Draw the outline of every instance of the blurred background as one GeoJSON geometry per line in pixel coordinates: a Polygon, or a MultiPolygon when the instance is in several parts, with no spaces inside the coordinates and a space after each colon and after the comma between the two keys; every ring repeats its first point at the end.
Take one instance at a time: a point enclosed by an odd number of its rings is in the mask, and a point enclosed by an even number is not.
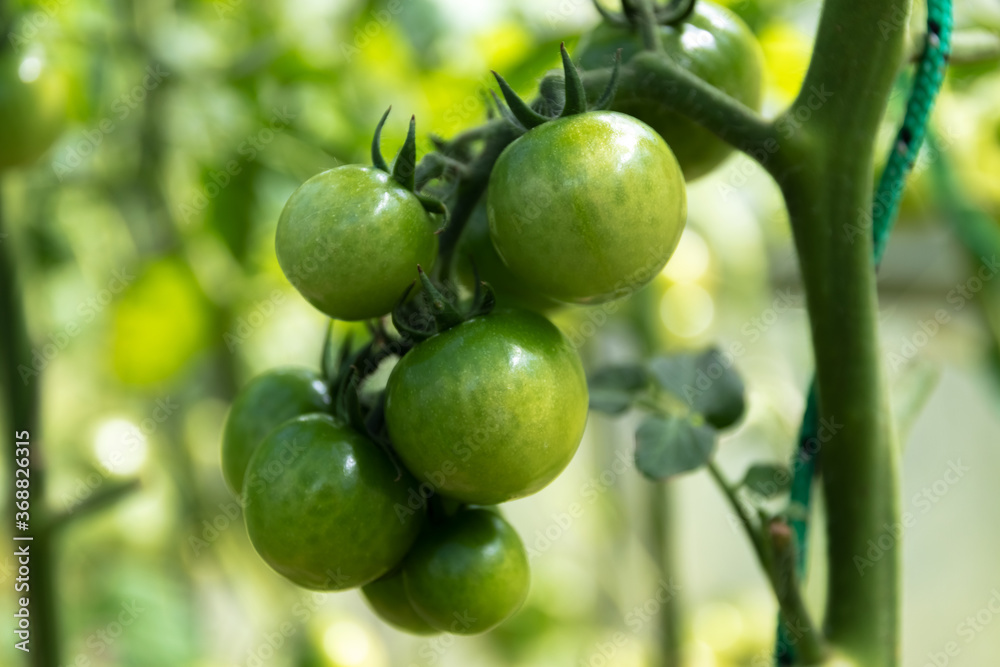
{"type": "MultiPolygon", "coordinates": [[[[4,55],[23,82],[54,74],[70,118],[50,150],[31,166],[2,172],[3,242],[16,258],[36,354],[24,384],[41,383],[43,436],[34,435],[49,463],[49,501],[66,510],[111,486],[136,479],[140,485],[106,508],[76,520],[60,538],[56,577],[63,665],[186,666],[654,665],[661,614],[670,614],[681,634],[685,666],[768,665],[777,608],[744,538],[704,471],[655,488],[632,467],[634,423],[593,413],[582,448],[566,473],[542,492],[505,509],[530,550],[533,579],[530,599],[516,618],[484,637],[413,638],[378,623],[356,592],[320,595],[296,588],[269,570],[253,551],[218,467],[221,426],[234,392],[258,371],[284,364],[317,366],[325,321],[286,283],[273,254],[276,217],[295,186],[323,168],[365,161],[375,123],[389,104],[395,109],[383,136],[387,156],[402,143],[405,117],[416,114],[422,152],[429,148],[428,132],[447,137],[483,121],[489,69],[497,69],[525,95],[558,60],[559,41],[570,44],[599,20],[589,0],[111,0],[7,2],[11,38],[4,55]],[[666,524],[672,536],[665,551],[657,538],[666,524]]],[[[906,191],[901,218],[880,274],[883,346],[905,450],[903,510],[913,514],[904,541],[904,665],[983,666],[1000,661],[999,485],[1000,453],[1000,283],[988,261],[1000,248],[1000,73],[989,60],[952,69],[933,119],[939,150],[925,150],[906,191]],[[951,641],[960,649],[944,663],[932,661],[951,641]],[[948,321],[929,326],[943,310],[948,321]]],[[[785,212],[775,186],[752,160],[735,154],[719,171],[689,186],[689,224],[676,254],[655,282],[609,319],[599,308],[564,310],[554,319],[581,347],[589,368],[641,355],[653,338],[659,351],[741,344],[735,363],[747,384],[749,409],[741,426],[722,441],[717,460],[733,479],[754,461],[788,461],[812,370],[807,324],[785,212]]],[[[820,2],[813,0],[733,0],[726,3],[753,28],[766,54],[765,113],[774,114],[792,99],[806,69],[820,2]]],[[[957,0],[956,23],[982,38],[1000,35],[1000,6],[993,0],[957,0]]],[[[810,603],[822,609],[822,531],[816,530],[808,586],[810,603]]],[[[903,79],[886,122],[881,152],[888,151],[906,97],[903,79]]],[[[14,558],[0,554],[4,609],[13,609],[14,558]]],[[[0,664],[16,665],[22,658],[5,632],[0,664]]]]}

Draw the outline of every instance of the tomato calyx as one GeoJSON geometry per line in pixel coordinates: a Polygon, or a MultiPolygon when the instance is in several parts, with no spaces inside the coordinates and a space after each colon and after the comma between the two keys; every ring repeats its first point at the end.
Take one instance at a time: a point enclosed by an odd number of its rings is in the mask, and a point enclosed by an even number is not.
{"type": "Polygon", "coordinates": [[[362,433],[368,433],[368,426],[358,390],[363,379],[374,372],[382,361],[390,356],[387,347],[376,344],[376,338],[354,351],[353,346],[353,336],[349,333],[342,344],[335,366],[331,365],[328,352],[330,345],[332,328],[328,328],[327,341],[324,345],[323,362],[323,373],[327,380],[332,396],[332,414],[362,433]]]}
{"type": "Polygon", "coordinates": [[[430,338],[470,319],[488,314],[496,305],[495,293],[489,284],[479,280],[478,273],[473,265],[475,284],[473,296],[466,303],[462,303],[457,293],[443,285],[436,284],[418,264],[419,280],[422,290],[411,302],[406,301],[416,284],[416,280],[404,293],[391,316],[394,327],[403,335],[416,343],[430,338]]]}
{"type": "Polygon", "coordinates": [[[367,437],[387,455],[397,472],[396,481],[404,475],[405,471],[388,436],[384,416],[384,390],[363,400],[361,394],[361,388],[364,381],[378,370],[383,362],[391,357],[405,355],[416,343],[408,338],[394,339],[388,334],[380,319],[369,325],[371,340],[354,350],[353,335],[349,332],[342,342],[335,362],[329,357],[332,344],[332,327],[328,327],[322,355],[322,368],[332,396],[331,414],[367,437]]]}
{"type": "Polygon", "coordinates": [[[542,91],[543,109],[551,112],[551,116],[537,111],[517,94],[498,72],[492,71],[507,105],[502,103],[495,92],[491,93],[502,116],[520,130],[527,131],[548,121],[594,110],[605,110],[613,101],[619,77],[621,60],[620,53],[616,54],[613,72],[606,88],[594,106],[588,106],[582,80],[579,71],[571,59],[563,42],[560,47],[564,73],[563,90],[559,92],[553,85],[542,91]]]}
{"type": "MultiPolygon", "coordinates": [[[[635,0],[622,0],[622,13],[614,12],[606,8],[597,0],[591,0],[594,6],[605,22],[620,28],[636,28],[643,17],[635,0]]],[[[672,0],[663,6],[655,5],[653,12],[656,22],[661,25],[676,25],[686,20],[693,12],[696,0],[672,0]]]]}
{"type": "Polygon", "coordinates": [[[386,161],[381,151],[381,131],[391,110],[391,105],[384,113],[376,127],[371,146],[371,157],[373,166],[391,175],[392,179],[405,189],[414,194],[428,213],[441,214],[446,214],[446,209],[443,203],[437,198],[418,192],[416,177],[417,166],[416,155],[416,143],[415,116],[411,116],[407,136],[391,167],[386,161]]]}

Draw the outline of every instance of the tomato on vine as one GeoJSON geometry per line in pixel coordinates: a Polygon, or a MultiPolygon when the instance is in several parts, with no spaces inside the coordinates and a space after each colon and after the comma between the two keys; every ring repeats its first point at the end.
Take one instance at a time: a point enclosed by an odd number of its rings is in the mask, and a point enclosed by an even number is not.
{"type": "MultiPolygon", "coordinates": [[[[524,134],[507,146],[496,161],[489,179],[487,206],[491,240],[510,272],[545,296],[569,303],[594,304],[625,296],[645,285],[661,270],[675,250],[686,220],[686,191],[681,169],[667,144],[652,128],[631,116],[611,111],[589,110],[580,76],[563,46],[565,94],[553,118],[531,109],[497,74],[513,122],[525,128],[524,134]]],[[[596,108],[606,107],[613,100],[619,71],[617,60],[614,73],[596,108]]]]}
{"type": "Polygon", "coordinates": [[[484,509],[466,509],[438,525],[430,525],[421,535],[402,566],[405,590],[415,609],[430,626],[444,632],[466,635],[486,632],[513,615],[523,604],[530,586],[530,572],[526,551],[517,533],[498,513],[484,509]]]}
{"type": "Polygon", "coordinates": [[[457,254],[460,258],[457,269],[459,278],[467,288],[472,289],[475,285],[476,278],[486,282],[493,288],[499,306],[521,307],[543,313],[557,309],[561,304],[557,301],[541,294],[530,284],[511,272],[497,253],[490,236],[485,197],[473,210],[471,214],[457,246],[457,254]]]}
{"type": "Polygon", "coordinates": [[[272,431],[251,457],[245,476],[245,519],[248,535],[257,552],[276,571],[300,586],[316,590],[343,590],[367,584],[390,572],[403,558],[419,533],[424,512],[397,512],[407,505],[409,491],[417,485],[408,473],[398,470],[389,457],[370,439],[329,415],[312,414],[291,419],[272,431]]]}
{"type": "Polygon", "coordinates": [[[391,372],[386,390],[385,418],[390,438],[401,461],[415,475],[443,495],[476,504],[493,504],[532,494],[547,485],[566,467],[578,448],[586,422],[588,406],[587,384],[580,359],[563,334],[542,316],[528,311],[509,309],[470,319],[420,343],[403,357],[391,372]]]}
{"type": "MultiPolygon", "coordinates": [[[[759,110],[761,101],[761,82],[764,65],[762,52],[754,35],[742,20],[728,9],[707,0],[697,0],[691,14],[678,25],[660,26],[660,38],[667,56],[688,71],[752,109],[759,110]]],[[[706,174],[719,165],[733,151],[730,146],[696,123],[677,114],[639,89],[621,87],[610,108],[633,116],[647,123],[665,139],[680,164],[686,179],[690,181],[706,174]]],[[[642,37],[634,26],[621,26],[605,21],[583,37],[576,52],[578,64],[585,70],[611,67],[615,52],[621,49],[623,62],[643,50],[642,37]]]]}
{"type": "Polygon", "coordinates": [[[228,486],[235,495],[241,494],[247,465],[252,454],[270,432],[288,419],[309,413],[330,411],[331,397],[326,384],[319,374],[304,368],[278,368],[258,375],[240,390],[232,404],[224,428],[221,453],[223,475],[228,486]]]}
{"type": "Polygon", "coordinates": [[[676,247],[686,220],[686,196],[682,173],[668,145],[649,126],[629,116],[607,111],[578,114],[547,122],[531,130],[511,144],[499,158],[489,181],[488,210],[491,237],[498,253],[511,272],[543,294],[562,301],[583,304],[599,303],[626,295],[649,282],[667,262],[676,247]]]}
{"type": "Polygon", "coordinates": [[[401,630],[418,635],[426,635],[435,634],[440,631],[433,627],[419,614],[406,592],[402,570],[398,569],[361,588],[362,594],[378,617],[387,623],[401,630]]]}
{"type": "Polygon", "coordinates": [[[379,151],[379,136],[388,111],[378,126],[372,148],[375,166],[347,165],[325,171],[309,179],[294,192],[282,211],[276,232],[275,247],[278,262],[287,278],[312,305],[334,319],[353,321],[379,317],[388,313],[415,278],[418,264],[430,269],[437,256],[436,226],[428,211],[441,212],[440,204],[414,192],[415,125],[412,119],[406,142],[390,172],[379,151]]]}

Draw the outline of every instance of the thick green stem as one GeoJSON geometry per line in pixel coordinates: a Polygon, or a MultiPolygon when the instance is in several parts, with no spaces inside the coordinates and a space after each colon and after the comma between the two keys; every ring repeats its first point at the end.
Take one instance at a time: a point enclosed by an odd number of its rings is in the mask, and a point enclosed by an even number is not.
{"type": "MultiPolygon", "coordinates": [[[[781,186],[790,215],[807,298],[815,354],[822,429],[824,492],[828,509],[829,589],[826,623],[828,639],[841,654],[860,663],[890,667],[899,664],[899,552],[894,548],[873,563],[864,562],[870,541],[898,525],[898,481],[896,445],[880,363],[877,338],[877,304],[871,234],[872,180],[875,142],[894,78],[902,58],[910,0],[872,0],[862,3],[845,0],[825,0],[809,72],[794,104],[772,123],[655,53],[640,53],[623,69],[620,88],[639,92],[694,121],[761,162],[781,186]]],[[[585,75],[588,96],[596,96],[611,72],[601,70],[585,75]]]]}
{"type": "Polygon", "coordinates": [[[887,667],[899,664],[899,548],[892,548],[871,564],[863,562],[871,540],[897,527],[899,515],[897,453],[878,347],[876,286],[870,225],[874,143],[903,51],[909,2],[905,0],[873,0],[863,3],[829,0],[824,5],[812,61],[797,102],[777,123],[788,130],[782,148],[795,168],[775,173],[789,209],[806,294],[816,360],[829,552],[829,592],[825,623],[828,640],[856,662],[887,667]]]}

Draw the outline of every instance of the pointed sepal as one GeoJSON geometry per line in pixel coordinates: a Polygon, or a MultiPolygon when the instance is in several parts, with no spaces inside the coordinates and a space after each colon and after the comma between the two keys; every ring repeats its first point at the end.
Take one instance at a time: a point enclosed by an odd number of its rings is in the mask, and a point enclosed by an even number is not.
{"type": "Polygon", "coordinates": [[[447,209],[444,203],[437,198],[419,193],[414,193],[427,213],[447,215],[447,209]]]}
{"type": "Polygon", "coordinates": [[[442,331],[461,323],[465,318],[456,305],[440,291],[420,265],[418,265],[418,276],[432,312],[438,331],[442,331]]]}
{"type": "Polygon", "coordinates": [[[384,113],[376,127],[372,142],[371,151],[371,158],[373,166],[388,173],[390,172],[389,166],[382,155],[380,143],[381,139],[381,132],[385,122],[391,110],[391,105],[384,113]]]}
{"type": "Polygon", "coordinates": [[[392,176],[394,180],[409,191],[414,192],[416,157],[416,141],[415,116],[411,116],[407,135],[403,145],[396,157],[393,165],[392,176]]]}
{"type": "Polygon", "coordinates": [[[499,97],[494,90],[489,90],[498,113],[504,120],[519,131],[526,131],[526,129],[514,115],[504,102],[499,97]]]}
{"type": "MultiPolygon", "coordinates": [[[[322,376],[326,382],[330,381],[336,372],[331,355],[332,355],[333,333],[333,321],[329,319],[326,323],[324,338],[321,351],[320,364],[322,376]]],[[[338,360],[337,365],[338,369],[342,360],[338,360]]],[[[345,343],[349,343],[349,338],[345,343]]]]}
{"type": "Polygon", "coordinates": [[[524,128],[529,130],[551,119],[543,115],[534,110],[522,99],[517,94],[503,78],[501,75],[494,71],[493,72],[510,111],[517,120],[524,128]]]}
{"type": "Polygon", "coordinates": [[[622,49],[619,48],[615,53],[613,71],[610,79],[604,91],[593,107],[593,110],[604,110],[610,107],[614,99],[619,79],[621,66],[621,57],[622,49]]]}
{"type": "Polygon", "coordinates": [[[582,80],[578,70],[569,55],[563,42],[560,47],[563,65],[565,81],[565,103],[559,117],[563,117],[583,113],[587,110],[586,97],[582,80]]]}
{"type": "Polygon", "coordinates": [[[425,339],[435,332],[423,326],[414,326],[410,324],[410,319],[406,316],[414,312],[407,308],[407,302],[417,282],[415,279],[406,289],[391,312],[391,319],[394,327],[400,334],[407,338],[419,341],[425,339]]]}

